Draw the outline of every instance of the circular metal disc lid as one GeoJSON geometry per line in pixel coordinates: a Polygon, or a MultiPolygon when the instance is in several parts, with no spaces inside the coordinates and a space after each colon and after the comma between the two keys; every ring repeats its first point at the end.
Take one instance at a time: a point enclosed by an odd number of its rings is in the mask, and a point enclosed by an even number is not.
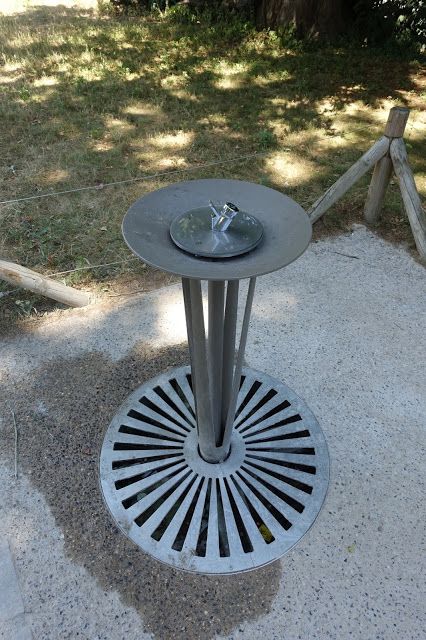
{"type": "Polygon", "coordinates": [[[249,252],[259,244],[263,235],[263,227],[257,218],[244,212],[238,211],[226,231],[220,231],[212,229],[212,217],[211,210],[207,207],[202,207],[187,212],[174,219],[170,228],[170,236],[177,246],[193,255],[214,258],[225,258],[232,257],[249,252]]]}

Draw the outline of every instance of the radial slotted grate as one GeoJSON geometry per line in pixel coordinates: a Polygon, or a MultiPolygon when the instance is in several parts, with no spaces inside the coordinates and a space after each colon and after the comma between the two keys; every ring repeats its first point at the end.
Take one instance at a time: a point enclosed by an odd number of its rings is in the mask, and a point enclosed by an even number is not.
{"type": "Polygon", "coordinates": [[[222,464],[208,464],[199,455],[190,367],[182,367],[157,377],[136,390],[121,407],[108,429],[102,449],[100,465],[101,483],[106,503],[119,526],[139,547],[161,561],[182,569],[204,573],[232,573],[254,568],[275,560],[291,548],[309,529],[321,508],[328,484],[328,454],[325,441],[316,419],[301,399],[283,384],[264,374],[248,369],[244,370],[239,394],[230,454],[222,464]]]}

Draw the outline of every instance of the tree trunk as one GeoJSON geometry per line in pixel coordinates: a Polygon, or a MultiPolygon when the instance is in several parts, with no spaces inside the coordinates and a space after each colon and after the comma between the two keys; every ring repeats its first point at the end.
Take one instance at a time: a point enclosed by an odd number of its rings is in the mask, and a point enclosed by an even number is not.
{"type": "Polygon", "coordinates": [[[332,37],[344,31],[352,1],[342,0],[255,0],[256,22],[257,29],[271,28],[273,29],[280,26],[294,26],[297,37],[332,37]]]}

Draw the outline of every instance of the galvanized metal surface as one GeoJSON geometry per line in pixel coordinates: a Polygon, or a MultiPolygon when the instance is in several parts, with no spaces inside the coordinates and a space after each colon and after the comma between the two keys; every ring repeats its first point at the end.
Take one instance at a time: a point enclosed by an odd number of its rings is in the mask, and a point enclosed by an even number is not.
{"type": "Polygon", "coordinates": [[[170,228],[170,234],[173,241],[178,247],[195,256],[219,259],[234,257],[249,252],[259,245],[263,236],[263,226],[254,216],[241,211],[235,213],[233,219],[227,219],[228,226],[224,229],[216,230],[212,225],[212,214],[209,207],[201,207],[184,213],[176,217],[172,222],[170,228]]]}
{"type": "Polygon", "coordinates": [[[210,280],[235,280],[252,277],[277,270],[292,262],[304,252],[310,241],[312,230],[308,216],[296,202],[279,192],[261,185],[235,180],[205,179],[177,183],[143,196],[131,206],[123,221],[123,236],[130,249],[146,263],[163,270],[183,277],[210,280]],[[260,244],[252,251],[243,255],[221,260],[191,255],[179,249],[170,237],[170,227],[174,219],[192,209],[203,207],[212,199],[224,202],[236,202],[241,210],[255,216],[262,224],[264,235],[260,244]]]}
{"type": "Polygon", "coordinates": [[[102,449],[100,463],[100,478],[104,498],[118,526],[143,550],[163,562],[184,570],[215,574],[245,571],[271,562],[285,553],[305,534],[315,520],[326,494],[329,472],[328,452],[323,434],[314,416],[302,400],[281,382],[251,369],[244,369],[232,434],[230,455],[222,464],[211,464],[202,459],[198,452],[198,436],[195,421],[195,408],[189,367],[181,367],[159,376],[140,387],[122,405],[108,428],[102,449]]]}
{"type": "Polygon", "coordinates": [[[200,280],[182,279],[186,313],[188,340],[190,351],[194,396],[196,410],[200,452],[203,458],[211,463],[221,462],[228,457],[233,420],[235,412],[254,293],[256,277],[250,279],[241,331],[237,358],[234,366],[238,287],[234,287],[235,281],[228,282],[226,295],[228,303],[224,309],[225,293],[225,282],[211,280],[208,284],[208,331],[206,336],[200,280]]]}
{"type": "Polygon", "coordinates": [[[224,329],[225,319],[224,314],[225,292],[225,282],[220,282],[210,281],[208,284],[208,327],[207,360],[210,391],[210,397],[212,401],[212,421],[214,425],[215,439],[216,447],[222,443],[222,403],[224,399],[223,394],[223,372],[225,367],[224,358],[231,360],[230,364],[232,367],[233,361],[233,350],[229,352],[229,356],[224,350],[224,329]]]}

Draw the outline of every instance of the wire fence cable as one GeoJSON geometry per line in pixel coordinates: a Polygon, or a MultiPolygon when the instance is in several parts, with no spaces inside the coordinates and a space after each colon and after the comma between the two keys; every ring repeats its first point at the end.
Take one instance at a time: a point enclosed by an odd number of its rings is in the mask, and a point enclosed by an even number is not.
{"type": "Polygon", "coordinates": [[[159,178],[167,177],[176,174],[201,170],[210,167],[240,162],[251,158],[265,156],[269,152],[255,152],[255,153],[239,156],[219,161],[214,161],[202,164],[170,171],[160,172],[148,175],[116,181],[108,183],[102,183],[98,185],[85,186],[77,188],[55,192],[44,193],[1,201],[0,205],[4,205],[55,196],[62,195],[91,190],[100,190],[107,187],[120,185],[159,178]]]}

